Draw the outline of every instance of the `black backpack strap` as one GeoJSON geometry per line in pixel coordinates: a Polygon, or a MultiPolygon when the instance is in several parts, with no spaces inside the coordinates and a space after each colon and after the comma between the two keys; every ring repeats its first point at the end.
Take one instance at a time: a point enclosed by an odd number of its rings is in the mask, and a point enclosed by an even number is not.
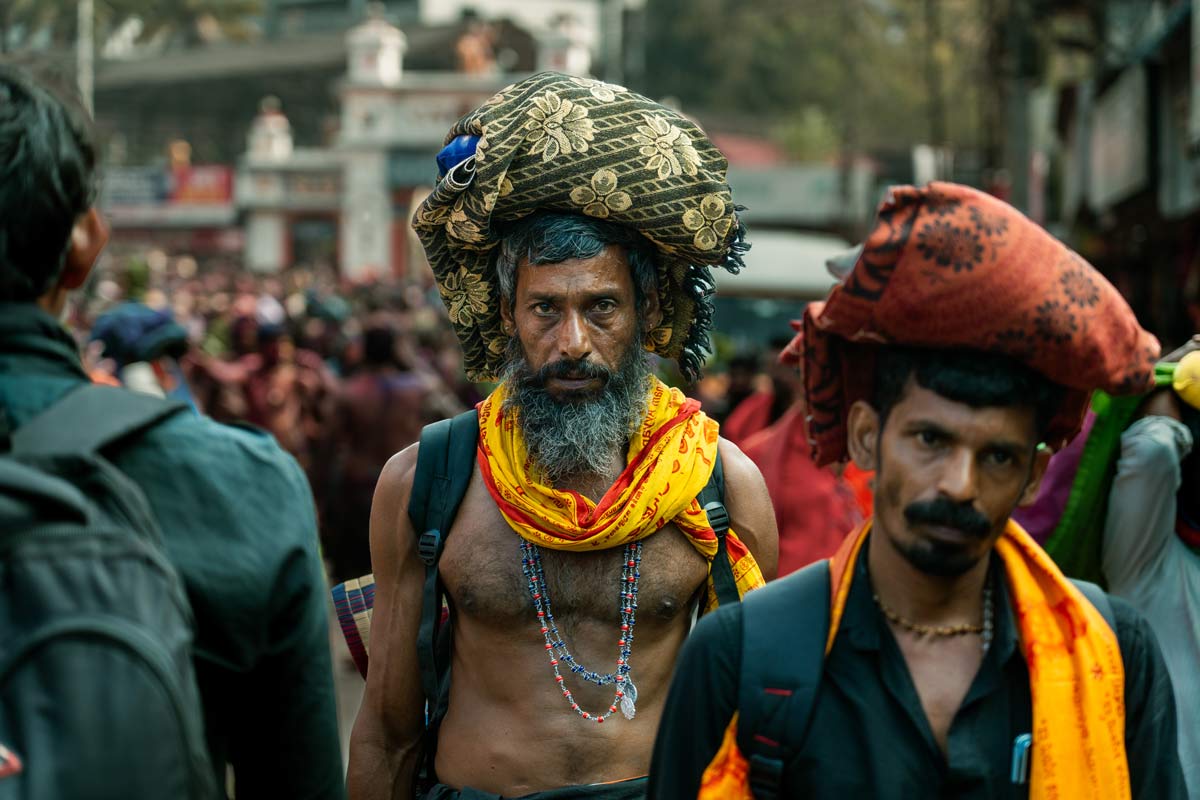
{"type": "Polygon", "coordinates": [[[749,782],[755,800],[775,800],[783,796],[782,785],[785,768],[805,739],[822,676],[829,625],[831,580],[828,561],[823,560],[747,594],[742,603],[743,636],[739,694],[738,746],[749,762],[749,782]]]}
{"type": "Polygon", "coordinates": [[[1106,592],[1096,584],[1087,581],[1071,578],[1072,583],[1076,586],[1090,603],[1100,612],[1112,631],[1116,634],[1116,625],[1114,611],[1110,600],[1106,592]]]}
{"type": "Polygon", "coordinates": [[[433,743],[437,724],[444,715],[448,700],[450,631],[441,622],[444,591],[440,580],[439,560],[458,509],[474,472],[478,437],[478,417],[475,409],[454,417],[426,426],[421,436],[408,511],[414,532],[418,532],[418,552],[426,568],[417,645],[423,692],[428,704],[429,744],[433,743]]]}
{"type": "Polygon", "coordinates": [[[120,388],[93,384],[86,384],[69,392],[60,400],[17,429],[11,436],[12,450],[19,454],[39,454],[94,453],[120,440],[143,431],[166,418],[189,408],[186,404],[120,388]]]}
{"type": "Polygon", "coordinates": [[[715,458],[714,466],[708,482],[697,497],[699,504],[705,511],[717,538],[718,548],[713,560],[711,570],[713,586],[719,605],[739,602],[740,596],[727,551],[726,536],[730,527],[730,517],[724,502],[725,488],[722,459],[718,448],[715,458]]]}

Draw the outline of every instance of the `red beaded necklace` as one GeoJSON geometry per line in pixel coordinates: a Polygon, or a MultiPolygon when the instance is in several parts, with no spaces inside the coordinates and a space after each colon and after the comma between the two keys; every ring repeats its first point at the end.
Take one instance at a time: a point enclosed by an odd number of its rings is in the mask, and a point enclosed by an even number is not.
{"type": "Polygon", "coordinates": [[[584,720],[602,723],[619,708],[626,718],[632,720],[636,713],[637,689],[630,676],[630,658],[633,640],[642,549],[642,542],[633,542],[625,545],[619,589],[620,631],[618,642],[619,649],[615,672],[603,674],[588,670],[577,662],[560,635],[551,609],[549,593],[539,549],[535,544],[521,539],[522,567],[556,683],[573,711],[584,720]],[[565,684],[564,676],[560,672],[560,665],[565,665],[585,681],[601,686],[615,685],[614,699],[605,712],[596,714],[583,710],[565,684]]]}

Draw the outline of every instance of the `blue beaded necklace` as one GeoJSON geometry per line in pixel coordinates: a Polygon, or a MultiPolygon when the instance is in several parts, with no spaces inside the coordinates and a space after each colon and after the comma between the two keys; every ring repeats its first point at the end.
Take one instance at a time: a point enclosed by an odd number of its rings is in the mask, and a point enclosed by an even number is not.
{"type": "Polygon", "coordinates": [[[625,545],[619,590],[620,618],[619,654],[614,673],[601,674],[587,669],[578,663],[561,637],[552,613],[548,588],[538,546],[522,539],[520,544],[524,574],[555,679],[571,709],[584,720],[602,723],[619,708],[626,718],[632,720],[636,712],[637,689],[630,676],[630,659],[634,630],[642,547],[641,541],[625,545]],[[566,665],[572,673],[580,675],[582,679],[598,686],[612,685],[616,687],[613,701],[604,713],[595,714],[582,710],[565,684],[564,677],[560,672],[560,665],[566,665]]]}

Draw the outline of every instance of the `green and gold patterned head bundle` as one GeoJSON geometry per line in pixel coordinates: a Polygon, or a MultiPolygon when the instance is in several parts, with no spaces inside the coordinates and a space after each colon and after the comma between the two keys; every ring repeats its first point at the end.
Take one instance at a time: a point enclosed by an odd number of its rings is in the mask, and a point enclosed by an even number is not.
{"type": "Polygon", "coordinates": [[[510,223],[539,211],[582,214],[633,228],[655,247],[663,323],[648,336],[647,349],[676,360],[686,378],[695,380],[709,351],[708,332],[712,323],[713,266],[739,272],[748,243],[726,180],[727,160],[693,121],[619,85],[545,72],[505,88],[452,127],[439,159],[443,174],[433,192],[415,212],[413,223],[425,250],[464,353],[467,373],[474,380],[491,380],[502,371],[508,337],[501,329],[494,254],[510,223]]]}

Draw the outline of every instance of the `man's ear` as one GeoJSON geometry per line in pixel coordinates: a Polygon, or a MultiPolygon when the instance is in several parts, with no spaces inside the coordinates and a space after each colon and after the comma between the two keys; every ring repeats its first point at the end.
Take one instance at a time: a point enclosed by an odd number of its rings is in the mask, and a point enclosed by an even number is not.
{"type": "Polygon", "coordinates": [[[514,336],[516,330],[511,301],[503,298],[500,299],[499,310],[502,324],[502,328],[506,335],[510,336],[514,336]]]}
{"type": "Polygon", "coordinates": [[[856,466],[865,471],[878,471],[878,459],[882,426],[879,414],[870,404],[863,400],[858,400],[850,408],[847,420],[848,446],[849,453],[856,466]]]}
{"type": "Polygon", "coordinates": [[[1050,447],[1040,447],[1035,453],[1030,478],[1018,502],[1018,506],[1025,507],[1033,504],[1038,495],[1042,481],[1054,452],[1050,447]]]}
{"type": "Polygon", "coordinates": [[[645,333],[652,331],[662,323],[663,316],[657,287],[652,287],[647,293],[645,297],[645,304],[643,314],[643,328],[645,333]]]}
{"type": "Polygon", "coordinates": [[[64,269],[59,281],[60,287],[70,290],[78,289],[85,281],[110,237],[110,229],[94,206],[77,219],[72,231],[64,269]]]}

